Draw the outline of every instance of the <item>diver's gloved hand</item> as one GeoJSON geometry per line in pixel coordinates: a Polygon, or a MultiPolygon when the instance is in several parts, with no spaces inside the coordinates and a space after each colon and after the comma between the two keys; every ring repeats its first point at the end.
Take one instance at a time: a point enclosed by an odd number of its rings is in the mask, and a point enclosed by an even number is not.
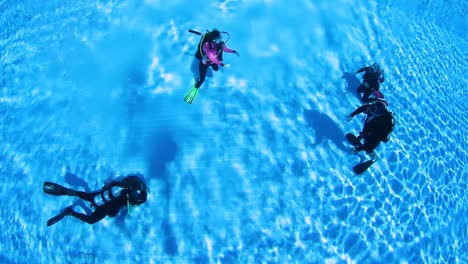
{"type": "Polygon", "coordinates": [[[346,118],[347,122],[350,122],[352,119],[353,117],[354,116],[351,115],[347,116],[347,120],[346,118]]]}
{"type": "Polygon", "coordinates": [[[230,64],[227,64],[221,63],[221,66],[227,68],[231,67],[230,66],[230,64]]]}
{"type": "Polygon", "coordinates": [[[240,56],[240,55],[236,50],[232,50],[234,51],[232,52],[238,56],[240,56]]]}

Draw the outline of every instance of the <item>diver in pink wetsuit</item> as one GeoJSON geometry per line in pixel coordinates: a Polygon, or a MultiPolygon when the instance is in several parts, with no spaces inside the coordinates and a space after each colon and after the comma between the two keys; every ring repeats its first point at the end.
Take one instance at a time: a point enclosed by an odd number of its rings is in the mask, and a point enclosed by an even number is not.
{"type": "Polygon", "coordinates": [[[199,44],[196,52],[195,57],[200,60],[199,67],[199,77],[194,87],[198,88],[201,86],[205,79],[208,67],[210,66],[214,71],[218,71],[219,66],[224,67],[225,65],[223,62],[223,51],[234,54],[239,55],[239,53],[235,50],[228,48],[225,43],[222,39],[221,34],[219,30],[214,29],[213,31],[208,32],[203,35],[202,39],[199,44]]]}

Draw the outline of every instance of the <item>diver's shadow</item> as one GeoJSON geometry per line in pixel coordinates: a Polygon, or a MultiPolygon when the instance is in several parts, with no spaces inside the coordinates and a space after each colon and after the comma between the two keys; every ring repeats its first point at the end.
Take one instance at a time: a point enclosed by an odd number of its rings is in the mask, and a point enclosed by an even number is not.
{"type": "MultiPolygon", "coordinates": [[[[69,172],[68,171],[65,175],[65,182],[67,183],[75,190],[83,189],[84,192],[90,192],[92,191],[89,186],[88,183],[74,174],[69,172]]],[[[92,214],[92,210],[89,207],[85,202],[85,201],[81,199],[77,199],[77,200],[73,202],[72,206],[75,207],[79,207],[83,209],[88,215],[92,214]]]]}
{"type": "MultiPolygon", "coordinates": [[[[173,136],[169,130],[162,130],[154,132],[148,143],[149,148],[146,154],[147,163],[149,164],[148,170],[149,176],[157,178],[161,183],[161,190],[162,196],[165,200],[165,205],[164,210],[165,214],[162,220],[161,229],[163,230],[164,240],[164,249],[167,254],[172,256],[177,254],[177,241],[169,219],[170,213],[169,205],[172,194],[172,185],[170,175],[167,169],[167,165],[173,160],[174,160],[179,150],[179,148],[173,136]]],[[[164,202],[160,205],[163,206],[164,202]]]]}
{"type": "Polygon", "coordinates": [[[146,77],[142,70],[137,67],[130,70],[124,83],[124,91],[126,95],[127,102],[126,103],[127,115],[128,133],[126,137],[126,143],[125,152],[130,156],[139,153],[144,147],[140,139],[143,126],[139,119],[146,113],[148,104],[148,99],[144,91],[145,89],[146,77]]]}
{"type": "Polygon", "coordinates": [[[164,129],[155,132],[150,138],[147,144],[148,148],[146,152],[146,159],[148,163],[148,167],[149,177],[153,177],[159,179],[164,186],[163,191],[164,198],[170,199],[171,195],[170,180],[169,174],[166,167],[176,156],[178,151],[178,146],[172,135],[169,130],[164,129]]]}
{"type": "Polygon", "coordinates": [[[359,79],[357,78],[355,74],[348,72],[344,72],[342,76],[342,77],[346,82],[346,91],[353,95],[358,99],[361,100],[361,96],[358,92],[357,90],[361,83],[359,79]]]}
{"type": "Polygon", "coordinates": [[[318,111],[314,110],[305,110],[304,113],[304,117],[307,123],[315,132],[316,136],[316,140],[313,146],[315,146],[327,139],[332,141],[339,149],[344,151],[349,152],[349,148],[347,148],[344,144],[345,135],[344,134],[339,127],[331,118],[324,114],[318,111]]]}
{"type": "Polygon", "coordinates": [[[133,118],[146,110],[146,99],[145,95],[141,91],[145,85],[146,78],[142,70],[136,68],[131,71],[128,74],[126,81],[124,85],[127,98],[127,105],[128,113],[127,111],[128,119],[132,120],[133,118]]]}

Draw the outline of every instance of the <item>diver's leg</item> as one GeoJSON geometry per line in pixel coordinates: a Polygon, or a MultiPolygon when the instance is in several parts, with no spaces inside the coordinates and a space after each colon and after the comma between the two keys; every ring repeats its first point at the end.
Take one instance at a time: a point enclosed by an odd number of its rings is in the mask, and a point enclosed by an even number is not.
{"type": "Polygon", "coordinates": [[[44,194],[45,193],[51,195],[62,195],[75,196],[77,191],[74,190],[60,185],[52,182],[44,182],[43,187],[44,194]]]}
{"type": "Polygon", "coordinates": [[[93,192],[89,193],[80,191],[78,191],[64,187],[55,183],[49,182],[44,182],[43,189],[44,193],[52,195],[60,195],[75,196],[87,201],[92,202],[96,194],[99,194],[99,192],[93,192]]]}
{"type": "Polygon", "coordinates": [[[377,146],[379,145],[380,141],[374,138],[364,138],[364,143],[362,147],[362,150],[365,150],[366,154],[370,155],[372,159],[373,155],[372,154],[377,146]]]}
{"type": "Polygon", "coordinates": [[[71,206],[70,206],[66,208],[61,212],[57,215],[51,218],[47,221],[47,226],[50,226],[55,224],[59,221],[63,219],[65,216],[70,215],[70,214],[73,210],[71,206]]]}
{"type": "Polygon", "coordinates": [[[199,66],[199,78],[195,85],[196,88],[199,88],[204,81],[206,76],[208,65],[204,64],[201,60],[199,66]]]}
{"type": "Polygon", "coordinates": [[[100,193],[101,192],[95,192],[87,193],[89,192],[76,191],[74,196],[80,197],[79,198],[89,202],[93,202],[94,201],[94,197],[100,193]]]}
{"type": "Polygon", "coordinates": [[[98,208],[90,215],[88,215],[76,212],[72,210],[69,214],[70,215],[80,220],[89,224],[94,224],[98,222],[103,219],[106,215],[105,211],[100,208],[98,208]]]}

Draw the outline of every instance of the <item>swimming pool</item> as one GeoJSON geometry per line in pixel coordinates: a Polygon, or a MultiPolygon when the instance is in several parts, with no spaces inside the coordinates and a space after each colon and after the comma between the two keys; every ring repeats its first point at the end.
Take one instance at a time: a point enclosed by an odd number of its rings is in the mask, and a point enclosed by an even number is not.
{"type": "Polygon", "coordinates": [[[2,192],[1,218],[5,229],[1,234],[0,259],[2,263],[155,263],[161,262],[282,263],[462,263],[467,261],[467,150],[467,80],[466,3],[438,1],[364,1],[359,4],[344,0],[322,1],[201,1],[190,4],[180,1],[149,1],[134,1],[7,1],[0,3],[2,36],[0,44],[2,68],[0,106],[2,192]],[[45,180],[81,189],[99,189],[106,179],[133,172],[143,173],[151,191],[148,202],[130,213],[124,212],[91,226],[69,217],[49,228],[44,225],[48,219],[76,200],[72,198],[45,196],[40,188],[45,180]],[[353,92],[361,81],[355,70],[378,61],[385,70],[386,78],[381,90],[396,116],[397,125],[389,142],[378,147],[379,160],[362,175],[356,176],[351,169],[366,156],[350,154],[344,134],[361,130],[362,120],[358,117],[347,123],[345,117],[361,104],[353,92]],[[186,104],[182,99],[194,82],[196,71],[193,55],[200,38],[187,29],[203,31],[214,27],[228,31],[232,37],[226,45],[239,51],[240,57],[227,54],[223,57],[232,67],[210,73],[193,105],[186,104]]]}

